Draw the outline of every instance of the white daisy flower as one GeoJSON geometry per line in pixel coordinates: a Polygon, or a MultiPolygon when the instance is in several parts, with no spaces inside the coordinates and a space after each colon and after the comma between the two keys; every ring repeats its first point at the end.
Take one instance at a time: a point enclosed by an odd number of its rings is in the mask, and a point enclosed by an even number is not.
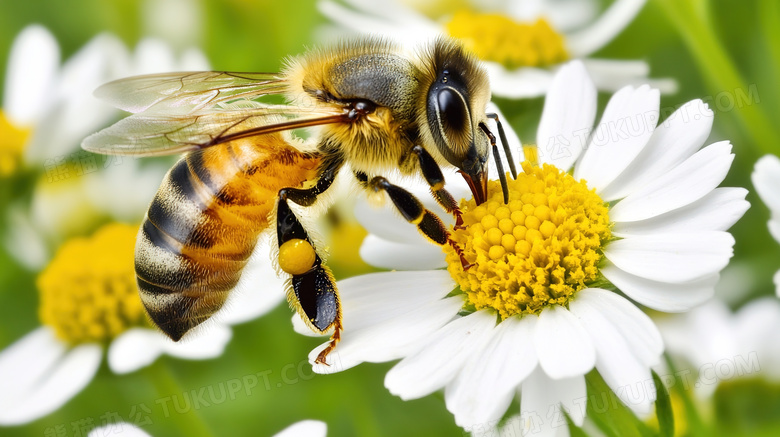
{"type": "Polygon", "coordinates": [[[10,175],[25,161],[44,173],[34,188],[31,202],[24,201],[10,207],[9,228],[4,242],[11,253],[26,267],[33,270],[41,268],[49,258],[49,247],[55,246],[68,236],[83,233],[107,215],[116,220],[139,220],[167,170],[167,166],[145,166],[142,170],[135,160],[118,157],[99,157],[85,153],[78,147],[83,138],[118,117],[120,112],[95,98],[92,94],[95,88],[108,81],[130,75],[177,70],[208,70],[208,62],[198,49],[187,49],[177,56],[169,45],[159,40],[143,39],[132,54],[115,36],[106,33],[96,36],[61,66],[58,44],[49,31],[37,24],[24,29],[14,41],[8,63],[3,105],[0,115],[0,133],[4,139],[0,144],[0,177],[10,175]]]}
{"type": "MultiPolygon", "coordinates": [[[[325,437],[327,434],[327,426],[325,422],[314,420],[305,420],[294,423],[273,436],[274,437],[325,437]]],[[[131,437],[151,437],[150,435],[137,426],[124,422],[121,422],[95,428],[90,431],[87,437],[106,437],[110,436],[131,437]]]]}
{"type": "Polygon", "coordinates": [[[397,0],[384,2],[379,9],[374,2],[363,0],[344,0],[345,5],[332,0],[320,0],[319,5],[321,12],[341,27],[361,33],[384,35],[412,46],[443,33],[459,39],[482,60],[489,74],[493,95],[510,98],[527,98],[543,96],[549,87],[555,70],[568,59],[582,59],[598,89],[606,91],[615,91],[627,85],[650,84],[668,94],[677,90],[676,82],[670,79],[648,80],[649,65],[641,60],[616,60],[589,57],[613,40],[635,17],[644,5],[645,0],[617,0],[600,15],[596,16],[597,5],[591,0],[557,0],[472,2],[471,8],[438,12],[440,19],[433,19],[397,0]]]}
{"type": "Polygon", "coordinates": [[[687,313],[656,319],[665,342],[667,351],[676,363],[678,373],[689,380],[683,382],[693,388],[695,394],[702,400],[711,397],[720,383],[741,378],[749,379],[761,376],[772,382],[780,382],[780,341],[776,334],[780,328],[780,303],[776,298],[766,297],[753,300],[734,312],[721,300],[713,299],[687,313]]]}
{"type": "Polygon", "coordinates": [[[261,244],[256,255],[260,262],[251,262],[223,309],[214,316],[212,322],[176,343],[148,325],[137,290],[133,259],[137,227],[112,223],[102,228],[91,238],[74,239],[66,242],[37,280],[40,293],[39,316],[43,325],[0,352],[0,424],[5,426],[26,423],[55,411],[89,384],[98,369],[106,350],[109,369],[118,374],[132,372],[150,364],[163,354],[185,359],[208,359],[220,356],[232,335],[230,325],[253,319],[273,308],[284,299],[284,282],[277,278],[268,260],[270,243],[261,244]],[[261,294],[256,288],[258,282],[268,286],[261,294]]]}
{"type": "MultiPolygon", "coordinates": [[[[771,155],[766,155],[757,161],[752,177],[753,184],[759,196],[762,200],[770,209],[771,215],[768,225],[771,235],[780,243],[780,160],[777,156],[771,155]]],[[[776,294],[780,298],[780,269],[774,276],[774,281],[776,288],[776,294]]]]}
{"type": "MultiPolygon", "coordinates": [[[[446,264],[447,270],[399,271],[353,277],[339,282],[344,318],[343,340],[328,358],[329,366],[313,365],[316,372],[327,373],[347,369],[360,363],[403,359],[386,375],[385,387],[405,400],[419,398],[443,388],[446,404],[460,426],[469,429],[495,423],[503,416],[515,395],[520,395],[522,417],[523,427],[548,434],[567,427],[550,409],[564,408],[576,425],[584,423],[586,391],[585,375],[595,368],[634,413],[644,416],[651,413],[655,392],[638,399],[626,397],[626,387],[651,381],[650,367],[658,364],[664,345],[654,322],[628,299],[661,311],[685,311],[711,297],[720,271],[732,257],[733,237],[725,231],[747,211],[744,188],[716,188],[729,170],[733,157],[728,141],[702,148],[711,128],[713,114],[699,99],[688,103],[658,126],[659,92],[647,86],[623,88],[612,97],[595,129],[596,90],[582,63],[575,61],[561,68],[552,81],[537,134],[538,158],[529,153],[516,180],[509,180],[509,204],[504,204],[499,183],[491,180],[489,199],[478,207],[472,199],[461,203],[465,227],[451,233],[472,266],[464,271],[458,255],[448,246],[443,252],[429,251],[406,222],[403,229],[395,216],[375,213],[368,222],[358,215],[371,234],[361,251],[372,255],[367,261],[389,268],[429,269],[446,264]]],[[[326,343],[309,354],[312,363],[326,343]]],[[[305,332],[302,322],[294,321],[297,331],[305,332]]]]}

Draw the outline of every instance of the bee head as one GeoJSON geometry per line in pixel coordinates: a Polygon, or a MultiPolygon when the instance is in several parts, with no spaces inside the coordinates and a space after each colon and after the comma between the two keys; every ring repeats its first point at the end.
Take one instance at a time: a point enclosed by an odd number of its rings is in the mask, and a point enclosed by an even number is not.
{"type": "Polygon", "coordinates": [[[486,135],[478,126],[486,121],[485,109],[490,96],[489,85],[487,75],[475,58],[467,54],[460,45],[450,40],[439,39],[435,42],[430,65],[434,68],[427,77],[433,79],[427,90],[425,115],[428,132],[438,152],[445,160],[458,169],[468,184],[478,204],[483,203],[487,196],[487,184],[489,148],[489,141],[486,135]]]}

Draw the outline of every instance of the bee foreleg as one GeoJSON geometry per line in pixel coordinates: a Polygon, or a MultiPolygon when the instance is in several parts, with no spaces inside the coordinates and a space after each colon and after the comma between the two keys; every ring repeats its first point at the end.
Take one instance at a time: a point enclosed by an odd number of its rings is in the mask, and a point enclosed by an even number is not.
{"type": "Polygon", "coordinates": [[[421,234],[431,241],[440,245],[444,245],[448,244],[453,247],[460,257],[464,269],[470,268],[472,264],[467,262],[460,247],[450,238],[450,234],[446,227],[439,217],[425,207],[414,195],[402,188],[389,182],[385,177],[377,176],[372,179],[366,184],[368,188],[376,192],[383,190],[387,193],[389,197],[397,209],[408,222],[416,225],[421,234]]]}
{"type": "Polygon", "coordinates": [[[421,170],[425,179],[430,186],[432,196],[447,212],[453,214],[456,220],[455,229],[461,228],[463,224],[462,213],[455,198],[444,188],[445,179],[439,166],[432,157],[425,149],[418,145],[411,149],[418,157],[421,170]]]}

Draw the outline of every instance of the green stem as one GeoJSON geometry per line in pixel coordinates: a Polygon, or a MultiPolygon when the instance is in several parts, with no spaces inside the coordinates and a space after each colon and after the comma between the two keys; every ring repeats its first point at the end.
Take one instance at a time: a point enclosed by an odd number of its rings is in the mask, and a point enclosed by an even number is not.
{"type": "Polygon", "coordinates": [[[682,400],[685,410],[689,433],[692,437],[704,437],[710,435],[710,431],[703,421],[691,397],[676,368],[668,353],[664,353],[664,359],[671,374],[676,376],[675,383],[671,390],[675,390],[679,395],[682,400]]]}
{"type": "MultiPolygon", "coordinates": [[[[158,359],[155,363],[144,369],[157,390],[157,396],[169,396],[174,395],[181,396],[184,392],[163,359],[158,359]]],[[[190,437],[212,437],[213,435],[209,427],[194,408],[188,413],[190,414],[173,412],[170,417],[175,423],[182,435],[190,437]]]]}
{"type": "Polygon", "coordinates": [[[772,62],[774,71],[773,72],[776,78],[780,73],[780,3],[776,0],[760,0],[758,8],[760,24],[764,39],[768,46],[769,52],[769,56],[772,62]]]}
{"type": "MultiPolygon", "coordinates": [[[[656,0],[662,7],[693,55],[713,95],[717,97],[720,92],[748,94],[749,88],[720,43],[709,20],[709,0],[656,0]]],[[[748,134],[751,139],[750,143],[757,154],[777,153],[780,142],[780,137],[763,111],[755,104],[747,104],[740,108],[735,108],[733,112],[737,122],[748,134]]]]}

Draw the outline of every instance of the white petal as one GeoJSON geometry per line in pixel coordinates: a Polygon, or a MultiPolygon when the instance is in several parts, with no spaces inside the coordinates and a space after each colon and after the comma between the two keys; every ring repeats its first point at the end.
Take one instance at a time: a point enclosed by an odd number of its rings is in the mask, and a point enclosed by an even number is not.
{"type": "Polygon", "coordinates": [[[116,109],[94,97],[92,93],[99,85],[116,78],[118,66],[126,61],[126,50],[117,37],[109,34],[101,34],[91,40],[65,63],[55,91],[55,97],[57,104],[47,111],[35,130],[29,146],[25,153],[28,160],[40,162],[65,155],[77,149],[84,137],[110,122],[117,113],[116,109]]]}
{"type": "Polygon", "coordinates": [[[364,240],[360,249],[360,255],[363,260],[372,266],[389,269],[400,270],[428,270],[446,267],[445,257],[441,247],[433,243],[425,242],[427,244],[414,244],[398,243],[380,238],[369,234],[364,240]]]}
{"type": "Polygon", "coordinates": [[[140,428],[132,424],[125,422],[120,422],[118,423],[114,423],[104,426],[94,428],[88,433],[87,437],[107,437],[111,436],[122,437],[152,437],[140,428]]]}
{"type": "Polygon", "coordinates": [[[715,292],[715,286],[720,278],[718,274],[709,275],[695,281],[680,283],[668,283],[655,281],[632,275],[614,266],[606,266],[601,269],[601,273],[613,284],[629,297],[641,304],[659,311],[670,312],[686,312],[711,298],[715,292]]]}
{"type": "Polygon", "coordinates": [[[12,123],[23,126],[29,126],[38,122],[48,107],[59,66],[60,54],[58,45],[53,35],[45,27],[38,25],[31,25],[23,29],[14,40],[8,59],[3,101],[3,111],[12,123]]]}
{"type": "Polygon", "coordinates": [[[696,280],[716,273],[726,266],[733,253],[734,238],[728,233],[716,231],[704,231],[693,234],[689,233],[634,236],[611,242],[604,250],[604,256],[621,269],[627,272],[644,278],[662,282],[679,283],[696,280]]]}
{"type": "Polygon", "coordinates": [[[540,366],[548,376],[556,380],[584,375],[593,368],[595,361],[595,350],[589,337],[575,316],[563,307],[553,306],[542,311],[533,332],[533,342],[538,358],[540,366]]]}
{"type": "Polygon", "coordinates": [[[211,69],[210,64],[205,54],[199,48],[188,48],[181,55],[178,68],[176,69],[183,71],[202,71],[211,69]]]}
{"type": "Polygon", "coordinates": [[[548,70],[528,67],[524,67],[512,70],[508,70],[501,65],[493,62],[483,62],[483,66],[488,73],[491,89],[494,96],[517,99],[522,98],[531,98],[543,96],[549,88],[552,80],[552,73],[548,70]]]}
{"type": "Polygon", "coordinates": [[[773,278],[774,283],[776,287],[776,294],[779,299],[780,297],[780,270],[777,271],[779,272],[776,272],[773,278]]]}
{"type": "Polygon", "coordinates": [[[610,291],[592,288],[580,291],[576,299],[590,302],[592,307],[597,307],[601,309],[600,313],[609,320],[612,325],[620,327],[619,331],[625,338],[627,343],[632,349],[635,356],[648,366],[655,365],[664,348],[663,340],[654,323],[649,317],[626,299],[610,291]]]}
{"type": "Polygon", "coordinates": [[[654,131],[647,145],[637,157],[620,176],[600,193],[603,199],[609,201],[622,198],[640,189],[645,185],[683,162],[703,146],[711,130],[714,114],[705,103],[698,99],[686,103],[667,118],[654,131]]]}
{"type": "MultiPolygon", "coordinates": [[[[314,361],[322,350],[329,345],[329,341],[310,351],[308,357],[316,373],[329,374],[346,370],[365,362],[384,362],[402,358],[416,352],[422,346],[427,345],[427,339],[443,326],[455,318],[464,304],[459,296],[431,302],[418,307],[412,308],[405,312],[389,309],[386,314],[394,315],[393,318],[359,330],[345,330],[337,347],[327,358],[328,365],[314,364],[314,361]]],[[[301,321],[302,329],[310,330],[301,321]]]]}
{"type": "Polygon", "coordinates": [[[575,168],[574,175],[576,180],[585,179],[589,187],[596,188],[598,192],[607,187],[634,159],[646,145],[658,122],[659,114],[660,92],[645,85],[638,88],[626,87],[615,93],[608,103],[600,122],[594,129],[582,158],[575,168]]]}
{"type": "Polygon", "coordinates": [[[679,233],[703,231],[726,231],[744,215],[750,205],[745,199],[748,192],[745,188],[717,188],[700,199],[682,207],[660,215],[643,220],[628,222],[617,222],[613,228],[613,235],[621,237],[633,235],[647,235],[665,233],[679,233]]]}
{"type": "Polygon", "coordinates": [[[39,271],[43,269],[50,255],[45,239],[38,231],[35,227],[27,207],[22,205],[12,205],[6,210],[7,228],[4,235],[5,245],[8,253],[27,269],[33,271],[39,271]]]}
{"type": "MultiPolygon", "coordinates": [[[[652,412],[652,404],[655,399],[655,391],[651,384],[652,378],[650,371],[650,367],[635,357],[625,338],[621,333],[626,327],[614,325],[602,315],[602,308],[590,300],[575,298],[570,305],[570,311],[579,318],[582,324],[588,332],[594,344],[597,355],[596,368],[609,386],[625,404],[637,414],[645,418],[652,412]]],[[[661,362],[659,353],[657,361],[661,362]]]]}
{"type": "MultiPolygon", "coordinates": [[[[355,217],[360,224],[371,234],[388,241],[399,243],[422,245],[430,244],[418,231],[415,225],[408,222],[400,216],[391,203],[387,202],[380,207],[372,206],[364,197],[357,200],[354,210],[355,217]]],[[[420,198],[424,201],[431,197],[429,194],[420,198]]]]}
{"type": "Polygon", "coordinates": [[[638,60],[626,60],[606,59],[586,58],[582,60],[597,89],[606,92],[613,93],[627,86],[638,87],[642,85],[648,85],[652,88],[657,89],[663,94],[675,94],[678,89],[677,81],[671,78],[647,78],[650,68],[646,61],[638,60]]]}
{"type": "Polygon", "coordinates": [[[756,162],[754,171],[751,178],[757,192],[764,203],[768,206],[775,216],[780,214],[780,184],[780,160],[777,156],[771,155],[765,155],[756,162]]]}
{"type": "Polygon", "coordinates": [[[731,146],[728,141],[716,143],[704,148],[673,169],[660,176],[637,191],[631,194],[612,207],[610,211],[610,219],[615,222],[640,220],[656,216],[665,212],[684,206],[697,200],[709,193],[722,182],[728,172],[734,157],[731,153],[731,146]]]}
{"type": "Polygon", "coordinates": [[[305,420],[294,423],[278,433],[274,434],[274,437],[325,437],[327,433],[327,426],[325,422],[314,420],[305,420]]]}
{"type": "Polygon", "coordinates": [[[405,400],[415,399],[429,394],[443,387],[455,377],[465,363],[488,338],[496,323],[495,315],[487,311],[478,311],[467,316],[458,318],[443,327],[429,337],[428,345],[412,355],[406,357],[388,372],[385,379],[385,385],[389,391],[405,400]]]}
{"type": "Polygon", "coordinates": [[[121,334],[113,340],[109,346],[107,356],[109,368],[116,374],[124,374],[132,372],[144,367],[154,362],[163,352],[163,343],[166,339],[163,334],[148,329],[140,328],[131,328],[121,334]]]}
{"type": "Polygon", "coordinates": [[[135,49],[134,60],[134,74],[146,74],[175,71],[175,57],[172,48],[162,40],[151,38],[145,38],[139,42],[135,49]]]}
{"type": "Polygon", "coordinates": [[[51,370],[67,351],[67,345],[55,337],[53,330],[47,327],[39,327],[15,342],[0,352],[0,377],[3,381],[2,385],[3,389],[0,393],[0,415],[6,409],[17,403],[19,398],[23,397],[35,389],[35,384],[51,370]]]}
{"type": "Polygon", "coordinates": [[[586,385],[584,376],[580,375],[562,379],[550,379],[541,368],[537,368],[523,383],[521,389],[521,421],[523,434],[517,435],[551,436],[568,435],[568,426],[561,407],[567,412],[576,426],[581,426],[584,420],[587,400],[586,385]]]}
{"type": "Polygon", "coordinates": [[[232,337],[232,330],[228,327],[224,325],[216,323],[209,323],[201,328],[188,332],[180,341],[175,342],[164,336],[163,349],[169,355],[179,358],[193,360],[198,360],[215,358],[221,355],[224,351],[224,349],[232,337]]]}
{"type": "MultiPolygon", "coordinates": [[[[102,355],[102,348],[97,344],[84,344],[71,349],[50,365],[45,374],[39,374],[33,386],[28,387],[27,391],[16,396],[13,403],[0,411],[0,425],[14,425],[26,423],[46,415],[56,410],[66,403],[88,385],[99,368],[102,355]]],[[[36,358],[30,358],[25,364],[33,363],[36,358]]],[[[11,378],[19,375],[6,375],[11,378]]]]}
{"type": "MultiPolygon", "coordinates": [[[[331,1],[322,1],[317,3],[320,12],[342,27],[348,29],[362,33],[367,33],[377,35],[392,36],[397,41],[410,45],[436,37],[442,29],[430,20],[417,18],[416,14],[410,10],[405,10],[403,20],[398,20],[399,16],[395,14],[386,17],[375,15],[377,10],[373,10],[370,14],[365,11],[358,12],[331,1]]],[[[386,6],[392,8],[392,5],[383,5],[383,10],[386,6]]],[[[394,9],[398,13],[400,7],[394,9]]]]}
{"type": "Polygon", "coordinates": [[[503,416],[513,397],[517,388],[538,364],[531,339],[531,334],[537,317],[527,317],[521,318],[513,317],[503,321],[494,329],[490,340],[484,348],[471,357],[466,365],[453,382],[446,387],[445,398],[448,410],[453,414],[458,425],[465,428],[498,420],[503,416]]]}
{"type": "Polygon", "coordinates": [[[546,97],[543,111],[539,125],[536,139],[541,162],[551,164],[564,171],[568,171],[580,155],[584,149],[596,115],[597,97],[596,90],[581,62],[573,61],[562,67],[555,75],[546,97]]]}
{"type": "Polygon", "coordinates": [[[585,57],[598,50],[614,39],[635,17],[643,6],[646,0],[618,0],[611,5],[599,18],[588,27],[573,33],[567,35],[567,47],[574,57],[585,57]]]}
{"type": "MultiPolygon", "coordinates": [[[[337,282],[342,305],[344,330],[341,343],[328,357],[329,366],[314,365],[314,371],[330,373],[352,367],[364,361],[380,362],[399,358],[410,351],[414,344],[424,339],[431,333],[451,320],[462,306],[462,298],[443,299],[456,286],[446,270],[417,272],[388,272],[362,275],[337,282]]],[[[309,353],[311,362],[327,344],[327,342],[309,353]]],[[[295,321],[296,331],[310,329],[295,321]]]]}

